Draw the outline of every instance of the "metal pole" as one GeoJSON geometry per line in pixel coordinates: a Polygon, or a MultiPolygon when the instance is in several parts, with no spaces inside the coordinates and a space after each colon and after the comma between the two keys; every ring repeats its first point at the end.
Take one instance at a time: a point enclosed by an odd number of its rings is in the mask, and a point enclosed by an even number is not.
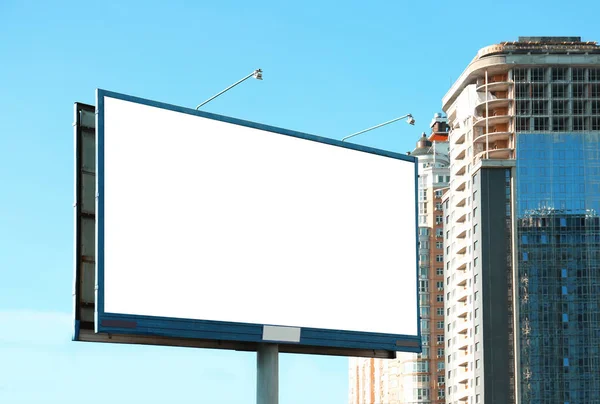
{"type": "Polygon", "coordinates": [[[196,109],[197,110],[204,105],[214,99],[246,80],[254,75],[258,78],[260,77],[260,73],[262,73],[262,69],[257,69],[237,82],[228,87],[197,106],[196,109]]]}
{"type": "Polygon", "coordinates": [[[258,346],[257,355],[257,404],[278,404],[279,393],[278,386],[278,344],[262,344],[258,346]]]}
{"type": "Polygon", "coordinates": [[[342,142],[350,138],[355,136],[369,131],[386,125],[397,121],[401,119],[406,118],[412,116],[411,114],[407,114],[405,115],[394,119],[375,126],[369,128],[355,133],[342,138],[342,142]]]}

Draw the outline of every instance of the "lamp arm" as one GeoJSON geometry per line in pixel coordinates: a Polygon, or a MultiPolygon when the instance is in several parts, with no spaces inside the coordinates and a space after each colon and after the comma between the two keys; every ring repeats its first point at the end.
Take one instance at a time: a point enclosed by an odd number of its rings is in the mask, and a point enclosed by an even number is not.
{"type": "Polygon", "coordinates": [[[372,127],[366,129],[347,136],[341,139],[342,142],[350,138],[369,131],[389,124],[408,117],[412,117],[412,114],[409,113],[400,117],[391,120],[372,127]]]}

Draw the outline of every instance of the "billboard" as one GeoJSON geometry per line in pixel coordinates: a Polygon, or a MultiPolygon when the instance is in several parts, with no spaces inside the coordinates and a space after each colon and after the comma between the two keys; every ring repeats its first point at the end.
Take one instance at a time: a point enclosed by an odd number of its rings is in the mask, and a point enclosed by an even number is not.
{"type": "Polygon", "coordinates": [[[97,90],[96,122],[95,291],[93,333],[87,332],[88,340],[97,340],[101,335],[126,336],[135,344],[137,336],[189,347],[191,341],[212,343],[207,346],[249,349],[262,342],[279,343],[280,351],[361,355],[371,351],[373,356],[389,356],[396,351],[420,352],[417,288],[416,158],[329,139],[105,91],[97,90]]]}

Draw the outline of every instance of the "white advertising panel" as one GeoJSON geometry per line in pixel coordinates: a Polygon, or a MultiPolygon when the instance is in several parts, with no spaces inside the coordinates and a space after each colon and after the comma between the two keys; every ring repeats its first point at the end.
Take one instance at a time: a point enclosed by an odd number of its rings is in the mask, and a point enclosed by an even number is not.
{"type": "MultiPolygon", "coordinates": [[[[208,114],[99,91],[98,152],[98,310],[100,319],[107,318],[108,329],[130,321],[156,319],[156,328],[178,328],[176,320],[185,320],[192,330],[196,319],[198,324],[276,326],[337,332],[358,332],[361,339],[371,334],[382,334],[419,337],[417,300],[416,166],[414,158],[208,114]]],[[[300,343],[305,334],[295,331],[284,335],[297,335],[300,343]]],[[[342,339],[343,333],[330,335],[342,339]]],[[[227,334],[223,328],[214,332],[227,334]]]]}

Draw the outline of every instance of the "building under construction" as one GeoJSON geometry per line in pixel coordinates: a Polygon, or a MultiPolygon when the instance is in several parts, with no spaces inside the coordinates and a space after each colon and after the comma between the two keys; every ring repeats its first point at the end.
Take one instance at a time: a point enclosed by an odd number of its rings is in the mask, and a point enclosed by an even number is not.
{"type": "Polygon", "coordinates": [[[444,216],[446,347],[446,402],[452,404],[509,403],[538,404],[573,403],[600,403],[600,325],[598,318],[600,283],[600,237],[597,213],[600,208],[600,47],[594,42],[584,42],[578,37],[521,37],[517,42],[506,42],[481,49],[443,99],[443,110],[447,113],[451,128],[449,136],[451,183],[444,199],[444,216]]]}

